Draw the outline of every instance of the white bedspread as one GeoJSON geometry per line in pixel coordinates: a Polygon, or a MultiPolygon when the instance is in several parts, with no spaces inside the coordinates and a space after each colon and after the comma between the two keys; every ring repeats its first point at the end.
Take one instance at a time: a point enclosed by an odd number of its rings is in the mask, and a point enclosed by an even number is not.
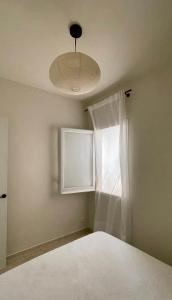
{"type": "Polygon", "coordinates": [[[41,256],[12,270],[0,275],[0,300],[97,300],[172,300],[172,268],[131,246],[105,233],[99,232],[85,237],[71,243],[41,256]]]}

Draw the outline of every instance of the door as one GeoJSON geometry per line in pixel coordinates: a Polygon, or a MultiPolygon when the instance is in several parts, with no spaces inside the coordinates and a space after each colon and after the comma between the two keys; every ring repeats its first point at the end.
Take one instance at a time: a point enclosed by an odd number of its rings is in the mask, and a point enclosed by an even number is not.
{"type": "Polygon", "coordinates": [[[4,119],[0,118],[0,269],[6,266],[6,254],[7,234],[7,170],[8,150],[8,123],[7,119],[4,119]]]}

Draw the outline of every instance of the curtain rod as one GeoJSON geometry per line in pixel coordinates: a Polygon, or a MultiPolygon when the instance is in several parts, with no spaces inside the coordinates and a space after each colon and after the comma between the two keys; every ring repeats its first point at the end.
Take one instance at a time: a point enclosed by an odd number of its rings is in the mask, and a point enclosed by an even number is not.
{"type": "MultiPolygon", "coordinates": [[[[125,91],[125,95],[128,99],[129,98],[132,91],[132,89],[127,90],[125,91]]],[[[85,109],[84,112],[87,112],[88,110],[89,109],[85,109]]]]}

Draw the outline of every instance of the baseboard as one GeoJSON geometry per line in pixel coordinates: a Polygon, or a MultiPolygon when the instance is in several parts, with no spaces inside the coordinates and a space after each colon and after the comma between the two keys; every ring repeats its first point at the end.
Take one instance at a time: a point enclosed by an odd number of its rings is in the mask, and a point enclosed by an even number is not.
{"type": "Polygon", "coordinates": [[[89,234],[93,232],[88,227],[84,227],[77,231],[73,231],[67,234],[68,235],[63,235],[59,236],[56,238],[48,240],[47,241],[42,243],[36,244],[33,246],[22,250],[14,253],[12,254],[7,255],[7,258],[13,257],[13,256],[21,254],[26,251],[31,250],[32,250],[37,247],[45,245],[48,243],[64,238],[67,238],[68,236],[80,233],[85,233],[85,232],[89,234]]]}

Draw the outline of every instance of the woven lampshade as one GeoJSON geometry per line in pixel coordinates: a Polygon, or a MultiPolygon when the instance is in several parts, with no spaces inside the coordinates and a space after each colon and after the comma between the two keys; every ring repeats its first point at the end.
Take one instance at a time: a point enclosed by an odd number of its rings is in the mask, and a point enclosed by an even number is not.
{"type": "Polygon", "coordinates": [[[69,95],[79,95],[84,94],[93,90],[96,86],[100,78],[100,73],[101,75],[100,69],[96,61],[87,55],[83,53],[79,52],[68,52],[57,57],[52,63],[50,67],[49,74],[50,79],[53,84],[57,87],[59,91],[69,95]]]}

